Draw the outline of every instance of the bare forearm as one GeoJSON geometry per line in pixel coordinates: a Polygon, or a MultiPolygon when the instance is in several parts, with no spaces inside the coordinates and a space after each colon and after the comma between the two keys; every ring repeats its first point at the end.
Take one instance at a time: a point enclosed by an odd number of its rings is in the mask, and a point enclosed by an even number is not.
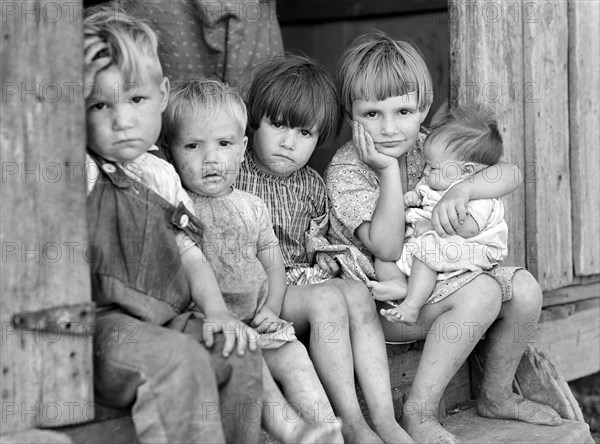
{"type": "Polygon", "coordinates": [[[376,209],[370,222],[366,222],[357,229],[357,235],[374,256],[382,260],[395,260],[399,258],[399,254],[402,248],[404,237],[404,201],[397,196],[402,196],[402,187],[398,165],[394,164],[380,174],[380,194],[376,209]]]}
{"type": "Polygon", "coordinates": [[[493,198],[500,198],[509,194],[519,187],[523,180],[522,173],[516,165],[504,162],[500,162],[485,169],[456,185],[456,187],[460,187],[462,191],[467,193],[470,200],[493,198]]]}
{"type": "Polygon", "coordinates": [[[208,316],[217,313],[222,313],[229,312],[222,296],[215,276],[210,264],[205,258],[201,250],[196,245],[186,251],[181,258],[183,268],[186,275],[191,294],[192,299],[200,309],[204,313],[208,316]]]}

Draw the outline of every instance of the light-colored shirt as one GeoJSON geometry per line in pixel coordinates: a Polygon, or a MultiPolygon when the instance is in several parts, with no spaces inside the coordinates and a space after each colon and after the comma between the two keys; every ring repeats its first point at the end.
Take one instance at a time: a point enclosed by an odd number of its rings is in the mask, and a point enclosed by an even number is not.
{"type": "Polygon", "coordinates": [[[265,303],[268,293],[268,278],[262,264],[258,258],[257,253],[277,247],[278,242],[272,227],[270,214],[264,202],[258,197],[234,188],[230,193],[218,197],[204,196],[189,192],[194,204],[195,213],[201,225],[202,231],[201,236],[202,242],[201,247],[214,272],[227,307],[237,317],[246,323],[250,322],[265,303]]]}

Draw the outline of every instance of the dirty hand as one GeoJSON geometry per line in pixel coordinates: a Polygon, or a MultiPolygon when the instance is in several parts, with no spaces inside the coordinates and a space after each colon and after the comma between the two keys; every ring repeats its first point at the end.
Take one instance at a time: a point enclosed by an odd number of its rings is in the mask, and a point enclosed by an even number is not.
{"type": "Polygon", "coordinates": [[[216,313],[206,317],[204,321],[203,330],[203,337],[206,347],[210,348],[214,343],[214,334],[219,332],[223,333],[225,339],[225,343],[223,347],[223,355],[226,359],[236,347],[237,355],[242,356],[247,348],[251,351],[255,351],[258,347],[258,333],[228,312],[216,313]]]}

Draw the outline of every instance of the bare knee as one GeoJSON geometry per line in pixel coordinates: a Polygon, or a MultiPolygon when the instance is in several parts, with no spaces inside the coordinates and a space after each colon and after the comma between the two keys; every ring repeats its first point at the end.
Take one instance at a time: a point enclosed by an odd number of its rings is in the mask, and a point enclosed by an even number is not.
{"type": "Polygon", "coordinates": [[[526,270],[518,270],[515,274],[512,281],[512,286],[513,290],[512,295],[512,299],[509,303],[513,310],[518,310],[523,316],[534,317],[537,319],[541,310],[543,299],[542,291],[536,279],[526,270]]]}
{"type": "Polygon", "coordinates": [[[341,280],[335,283],[343,294],[347,305],[349,314],[352,322],[363,326],[366,323],[378,320],[378,317],[375,302],[369,290],[364,283],[359,281],[341,280]]]}
{"type": "Polygon", "coordinates": [[[477,284],[476,291],[471,292],[468,298],[464,298],[460,301],[460,305],[479,320],[485,320],[492,322],[497,318],[502,302],[502,295],[500,287],[492,277],[485,275],[479,275],[473,283],[477,284]]]}
{"type": "Polygon", "coordinates": [[[309,313],[311,321],[322,322],[338,322],[346,325],[348,321],[348,309],[344,295],[340,289],[330,284],[323,284],[315,287],[313,297],[309,309],[309,313]]]}

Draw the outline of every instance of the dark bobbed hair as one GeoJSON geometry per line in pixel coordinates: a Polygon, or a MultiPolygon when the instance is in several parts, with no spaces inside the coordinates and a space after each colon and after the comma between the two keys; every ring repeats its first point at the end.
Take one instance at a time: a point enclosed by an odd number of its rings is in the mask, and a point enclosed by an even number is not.
{"type": "Polygon", "coordinates": [[[249,127],[253,131],[257,130],[263,117],[280,122],[290,127],[310,129],[316,124],[319,134],[317,147],[332,142],[338,133],[341,125],[342,117],[339,100],[333,76],[324,66],[302,54],[287,53],[284,55],[263,60],[253,71],[251,82],[246,94],[249,127]]]}

